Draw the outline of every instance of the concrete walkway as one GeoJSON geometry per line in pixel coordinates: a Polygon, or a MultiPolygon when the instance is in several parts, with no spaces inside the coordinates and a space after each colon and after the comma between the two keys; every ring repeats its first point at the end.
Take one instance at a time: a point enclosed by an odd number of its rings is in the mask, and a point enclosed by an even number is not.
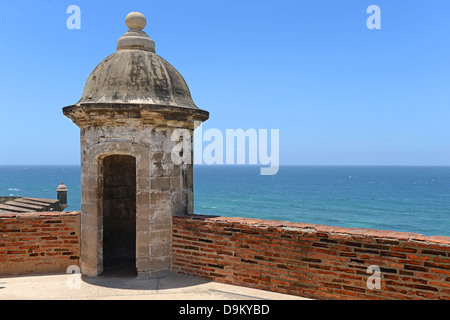
{"type": "Polygon", "coordinates": [[[90,278],[75,274],[63,274],[61,275],[53,275],[0,278],[0,300],[261,300],[305,300],[305,298],[289,295],[213,282],[195,277],[173,274],[164,278],[154,279],[119,278],[107,277],[90,278]]]}

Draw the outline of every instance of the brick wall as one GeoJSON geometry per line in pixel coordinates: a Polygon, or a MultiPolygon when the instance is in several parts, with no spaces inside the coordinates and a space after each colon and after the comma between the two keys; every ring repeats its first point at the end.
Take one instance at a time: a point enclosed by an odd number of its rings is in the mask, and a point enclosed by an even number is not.
{"type": "MultiPolygon", "coordinates": [[[[193,275],[220,282],[321,299],[450,299],[450,237],[427,237],[417,234],[364,229],[343,228],[309,224],[239,218],[230,218],[193,215],[173,218],[172,248],[173,252],[172,267],[175,272],[193,275]],[[368,266],[377,266],[380,272],[380,288],[368,289],[367,280],[374,275],[368,271],[368,266]]],[[[80,212],[40,212],[29,214],[0,214],[0,276],[11,275],[65,272],[69,265],[79,265],[80,245],[80,212]]]]}
{"type": "Polygon", "coordinates": [[[13,213],[9,214],[0,214],[0,276],[10,275],[66,272],[67,267],[71,265],[78,265],[80,252],[80,216],[79,212],[36,212],[38,213],[17,214],[13,213]]]}
{"type": "MultiPolygon", "coordinates": [[[[308,224],[238,218],[231,218],[199,216],[173,217],[173,270],[179,273],[198,276],[215,281],[320,299],[450,299],[450,237],[427,237],[417,234],[364,229],[342,228],[308,224]],[[368,289],[367,280],[376,274],[367,271],[370,265],[378,266],[380,288],[368,289]]],[[[376,278],[371,278],[370,283],[376,284],[376,278]]]]}

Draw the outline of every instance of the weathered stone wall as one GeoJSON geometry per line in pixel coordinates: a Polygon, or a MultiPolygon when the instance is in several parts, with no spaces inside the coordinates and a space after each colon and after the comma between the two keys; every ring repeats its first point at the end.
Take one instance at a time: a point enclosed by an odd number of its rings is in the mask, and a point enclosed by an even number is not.
{"type": "Polygon", "coordinates": [[[0,276],[31,274],[54,273],[66,272],[67,267],[79,264],[80,246],[80,212],[36,212],[38,213],[0,214],[0,276]]]}
{"type": "Polygon", "coordinates": [[[192,164],[175,164],[172,160],[172,151],[177,142],[171,140],[172,133],[175,128],[169,127],[160,128],[139,123],[139,125],[106,126],[85,127],[81,128],[81,184],[82,196],[81,200],[82,222],[82,249],[81,265],[83,273],[92,276],[100,275],[103,270],[103,249],[101,245],[103,234],[103,187],[104,183],[103,162],[106,157],[114,155],[122,155],[134,157],[136,161],[136,219],[137,223],[136,236],[137,242],[136,257],[138,274],[143,277],[156,275],[170,271],[171,263],[171,240],[172,216],[192,213],[193,205],[192,164]]]}
{"type": "MultiPolygon", "coordinates": [[[[364,229],[343,228],[297,223],[251,219],[198,216],[188,216],[173,218],[173,271],[198,276],[215,281],[319,299],[450,299],[450,237],[427,237],[417,234],[364,229]],[[380,287],[368,288],[367,282],[374,273],[367,272],[370,265],[380,267],[380,287]]],[[[376,280],[371,277],[370,282],[376,286],[376,280]]]]}
{"type": "MultiPolygon", "coordinates": [[[[76,104],[63,108],[63,113],[68,117],[80,128],[81,144],[81,177],[82,245],[81,266],[83,275],[98,276],[103,272],[103,181],[104,175],[102,171],[104,159],[110,156],[130,156],[136,159],[136,243],[137,247],[136,260],[138,274],[142,277],[157,275],[170,271],[171,261],[171,216],[193,213],[192,164],[172,161],[172,153],[178,141],[172,141],[172,133],[176,130],[187,132],[181,136],[191,140],[194,128],[200,123],[209,119],[209,112],[199,109],[193,101],[188,86],[179,72],[165,60],[155,53],[155,44],[143,30],[146,25],[146,18],[140,13],[133,12],[126,17],[126,24],[130,29],[117,42],[117,51],[102,61],[89,76],[81,98],[76,104]]],[[[192,150],[179,150],[174,152],[184,152],[183,159],[188,154],[192,155],[192,150]]]]}

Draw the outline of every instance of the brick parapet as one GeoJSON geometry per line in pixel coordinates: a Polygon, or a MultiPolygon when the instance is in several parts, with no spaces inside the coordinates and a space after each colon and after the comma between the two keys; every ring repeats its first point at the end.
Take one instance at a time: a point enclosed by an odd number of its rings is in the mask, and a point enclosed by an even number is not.
{"type": "Polygon", "coordinates": [[[0,214],[0,275],[5,276],[29,274],[56,273],[65,272],[68,266],[79,264],[80,246],[80,212],[36,212],[34,213],[8,213],[0,214]]]}
{"type": "Polygon", "coordinates": [[[428,237],[420,234],[366,229],[344,228],[310,224],[255,219],[202,216],[173,217],[173,270],[180,273],[195,275],[215,281],[320,299],[450,299],[450,237],[438,236],[428,237]],[[370,289],[367,284],[368,278],[377,275],[368,270],[369,265],[379,267],[380,275],[379,288],[370,289]]]}
{"type": "MultiPolygon", "coordinates": [[[[268,220],[190,215],[173,217],[172,240],[172,271],[179,273],[193,275],[219,282],[303,296],[318,299],[450,299],[450,237],[438,236],[429,237],[418,234],[367,229],[344,228],[319,225],[268,220]],[[367,270],[370,265],[380,269],[380,288],[367,287],[367,280],[374,275],[367,270]]],[[[26,214],[0,214],[0,276],[65,272],[69,265],[79,265],[80,245],[80,212],[38,212],[26,214]]]]}

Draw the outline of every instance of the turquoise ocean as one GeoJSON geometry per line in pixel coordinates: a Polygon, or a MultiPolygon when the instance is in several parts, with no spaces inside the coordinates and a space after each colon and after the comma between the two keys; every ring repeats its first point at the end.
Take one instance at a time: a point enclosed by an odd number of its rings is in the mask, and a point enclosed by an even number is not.
{"type": "MultiPolygon", "coordinates": [[[[365,228],[420,233],[428,236],[437,235],[450,236],[450,167],[354,166],[281,166],[278,174],[271,176],[261,176],[259,166],[211,166],[203,165],[194,167],[195,214],[199,214],[256,218],[329,225],[333,226],[365,228]]],[[[80,210],[80,166],[0,166],[0,196],[21,196],[56,199],[56,189],[62,180],[69,189],[68,198],[69,206],[66,211],[80,210]]]]}

